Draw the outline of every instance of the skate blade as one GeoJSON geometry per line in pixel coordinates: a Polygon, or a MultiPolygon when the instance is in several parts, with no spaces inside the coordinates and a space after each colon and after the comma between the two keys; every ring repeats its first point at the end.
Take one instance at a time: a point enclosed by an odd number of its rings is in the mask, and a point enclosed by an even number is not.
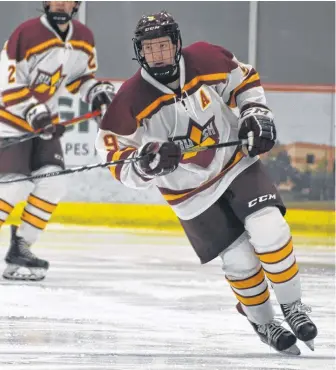
{"type": "Polygon", "coordinates": [[[10,264],[8,264],[3,274],[3,278],[8,280],[19,281],[40,281],[44,279],[46,275],[46,269],[36,268],[32,268],[28,269],[21,266],[10,264]]]}
{"type": "Polygon", "coordinates": [[[294,344],[292,346],[285,350],[281,351],[278,352],[282,353],[286,353],[284,354],[293,356],[299,356],[301,354],[300,349],[296,346],[298,345],[294,344]]]}
{"type": "Polygon", "coordinates": [[[261,340],[263,343],[268,344],[270,348],[272,348],[276,351],[281,354],[284,354],[290,356],[298,356],[302,353],[296,344],[294,344],[290,347],[284,350],[279,350],[275,347],[269,344],[267,341],[261,340]]]}
{"type": "Polygon", "coordinates": [[[314,339],[307,341],[302,342],[312,351],[314,351],[314,339]]]}

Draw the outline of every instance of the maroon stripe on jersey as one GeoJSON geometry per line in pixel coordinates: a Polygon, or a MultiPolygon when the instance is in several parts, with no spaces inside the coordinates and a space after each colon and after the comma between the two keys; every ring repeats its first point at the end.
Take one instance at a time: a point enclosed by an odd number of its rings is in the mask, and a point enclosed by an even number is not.
{"type": "MultiPolygon", "coordinates": [[[[123,151],[119,158],[119,160],[127,159],[136,149],[134,148],[130,148],[127,150],[123,151]]],[[[122,168],[124,164],[118,164],[115,168],[115,178],[119,181],[121,181],[120,178],[122,168]]]]}
{"type": "Polygon", "coordinates": [[[91,57],[93,54],[92,52],[88,50],[89,49],[79,45],[74,45],[72,44],[73,49],[80,50],[82,51],[91,57]]]}
{"type": "MultiPolygon", "coordinates": [[[[129,147],[122,150],[112,150],[108,152],[107,156],[107,160],[108,162],[114,160],[126,159],[129,158],[132,153],[137,150],[137,149],[133,147],[129,147]]],[[[120,177],[122,168],[124,164],[119,164],[119,165],[112,167],[111,165],[110,170],[114,178],[121,182],[121,181],[120,177]]],[[[152,180],[147,178],[146,178],[137,173],[141,179],[145,182],[152,180]]]]}
{"type": "Polygon", "coordinates": [[[79,78],[66,85],[67,90],[71,93],[74,94],[76,94],[79,90],[82,85],[89,80],[94,78],[94,74],[88,74],[90,75],[86,75],[79,78]]]}
{"type": "Polygon", "coordinates": [[[232,94],[227,104],[232,108],[238,107],[237,106],[237,97],[244,92],[251,89],[255,87],[260,87],[261,85],[261,84],[260,80],[256,81],[255,81],[248,83],[245,85],[234,94],[232,94]]]}
{"type": "Polygon", "coordinates": [[[253,68],[251,68],[251,69],[247,75],[245,79],[245,80],[249,78],[253,75],[257,73],[257,71],[253,68]]]}
{"type": "MultiPolygon", "coordinates": [[[[11,213],[14,208],[15,207],[3,199],[1,197],[0,199],[0,211],[7,214],[8,216],[11,213]]],[[[0,222],[5,220],[1,220],[0,218],[0,222]]]]}
{"type": "Polygon", "coordinates": [[[166,195],[161,192],[162,188],[158,187],[158,188],[167,202],[171,205],[177,205],[199,193],[209,188],[218,181],[233,167],[246,155],[239,151],[233,159],[231,159],[227,165],[225,165],[221,172],[211,180],[205,183],[199,187],[189,192],[188,193],[188,188],[184,190],[185,194],[183,196],[183,193],[175,199],[170,199],[172,195],[177,195],[173,193],[173,189],[168,195],[166,191],[170,189],[163,188],[166,193],[166,195]]]}
{"type": "MultiPolygon", "coordinates": [[[[195,85],[185,91],[190,95],[191,95],[204,85],[208,86],[215,85],[219,83],[226,82],[226,79],[218,79],[214,80],[205,80],[207,81],[202,80],[198,81],[195,85]]],[[[143,119],[149,119],[154,115],[161,110],[163,106],[167,106],[171,105],[175,103],[174,99],[170,99],[170,100],[160,102],[158,106],[141,119],[139,123],[141,127],[143,119]]],[[[183,97],[185,98],[186,96],[184,93],[183,97]]]]}
{"type": "Polygon", "coordinates": [[[29,49],[25,56],[28,61],[32,56],[41,54],[46,52],[47,50],[57,48],[64,48],[64,45],[60,42],[57,40],[54,41],[47,45],[47,43],[45,44],[41,44],[41,47],[34,49],[36,48],[29,49]]]}
{"type": "Polygon", "coordinates": [[[147,178],[141,175],[139,172],[135,170],[137,174],[144,182],[148,182],[149,181],[153,179],[151,178],[147,178]]]}
{"type": "Polygon", "coordinates": [[[2,91],[2,97],[7,97],[5,96],[9,95],[20,92],[21,91],[22,91],[28,87],[26,86],[22,86],[20,87],[9,89],[2,91]]]}
{"type": "Polygon", "coordinates": [[[194,93],[200,88],[203,86],[201,85],[208,85],[206,86],[216,85],[220,83],[224,83],[228,80],[224,78],[222,79],[211,80],[205,81],[199,81],[196,85],[192,87],[188,90],[187,91],[188,95],[190,95],[194,93]]]}
{"type": "MultiPolygon", "coordinates": [[[[242,84],[251,77],[256,74],[257,74],[256,70],[253,68],[252,68],[241,83],[242,84]]],[[[230,97],[227,103],[228,104],[229,104],[232,98],[232,97],[239,88],[239,84],[237,87],[230,92],[230,97]]]]}
{"type": "MultiPolygon", "coordinates": [[[[14,105],[19,104],[30,99],[33,95],[31,91],[30,91],[26,94],[22,94],[21,97],[19,93],[17,97],[10,100],[3,99],[3,103],[6,108],[14,105]]],[[[9,97],[9,94],[8,95],[9,97]]],[[[4,95],[3,96],[4,98],[4,95]]]]}
{"type": "Polygon", "coordinates": [[[250,83],[247,84],[239,90],[237,92],[235,96],[235,101],[239,95],[246,91],[255,87],[260,87],[261,85],[261,83],[259,79],[258,81],[254,81],[250,83]]]}
{"type": "Polygon", "coordinates": [[[236,102],[234,98],[234,91],[233,89],[230,93],[228,101],[225,103],[228,105],[230,105],[230,102],[233,102],[233,99],[236,105],[236,102]]]}
{"type": "Polygon", "coordinates": [[[139,123],[139,126],[142,126],[142,123],[144,119],[149,119],[158,112],[163,108],[161,107],[172,105],[175,103],[173,99],[170,100],[161,102],[158,106],[154,109],[146,116],[141,119],[139,123]]]}
{"type": "Polygon", "coordinates": [[[20,117],[11,113],[4,109],[5,108],[0,107],[0,122],[3,123],[7,124],[12,127],[19,130],[27,132],[27,131],[32,132],[33,132],[33,130],[29,124],[24,120],[20,117]]]}
{"type": "Polygon", "coordinates": [[[113,155],[119,150],[117,149],[118,150],[113,150],[109,151],[107,155],[106,160],[108,162],[112,161],[113,155]]]}
{"type": "Polygon", "coordinates": [[[160,191],[162,195],[182,195],[182,194],[196,190],[198,188],[193,188],[178,190],[174,190],[167,188],[159,187],[160,191]]]}
{"type": "Polygon", "coordinates": [[[249,89],[244,87],[249,86],[255,82],[259,83],[260,84],[255,86],[261,86],[260,80],[259,78],[256,80],[252,77],[258,75],[256,71],[253,67],[246,77],[241,83],[240,85],[239,85],[230,92],[229,100],[225,103],[228,105],[232,108],[237,106],[236,97],[242,92],[247,90],[249,89]],[[254,80],[250,82],[246,82],[251,79],[254,80]]]}

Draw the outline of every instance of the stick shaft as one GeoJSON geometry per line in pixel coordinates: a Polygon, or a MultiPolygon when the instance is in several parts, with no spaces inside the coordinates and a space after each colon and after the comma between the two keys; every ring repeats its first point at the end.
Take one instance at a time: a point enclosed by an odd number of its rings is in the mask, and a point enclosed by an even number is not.
{"type": "Polygon", "coordinates": [[[185,153],[199,152],[203,151],[208,150],[221,148],[226,147],[234,146],[246,144],[248,142],[245,140],[236,140],[238,141],[233,141],[224,143],[220,143],[212,145],[206,146],[196,146],[191,148],[184,151],[182,152],[185,153]]]}
{"type": "MultiPolygon", "coordinates": [[[[29,133],[25,134],[20,137],[16,137],[10,138],[7,142],[5,141],[1,146],[0,144],[0,149],[1,149],[14,145],[33,139],[40,136],[42,132],[42,128],[33,133],[29,133]]],[[[89,112],[81,116],[76,117],[72,119],[71,119],[58,124],[64,126],[66,126],[65,127],[83,122],[87,120],[95,117],[99,115],[100,115],[100,111],[92,111],[94,112],[89,112]]]]}
{"type": "MultiPolygon", "coordinates": [[[[65,169],[44,174],[36,175],[0,182],[0,184],[26,181],[30,181],[36,179],[59,176],[76,173],[86,171],[97,168],[103,168],[120,164],[132,163],[133,162],[138,161],[144,157],[142,156],[135,157],[121,160],[120,160],[83,166],[65,169]]],[[[245,140],[238,140],[225,143],[219,143],[214,145],[206,146],[198,146],[191,148],[187,150],[182,153],[198,152],[208,150],[220,148],[245,144],[245,140]]]]}
{"type": "Polygon", "coordinates": [[[46,178],[65,175],[82,172],[90,170],[97,168],[103,168],[111,166],[115,166],[119,164],[123,164],[130,163],[140,160],[142,156],[137,157],[109,162],[92,164],[93,165],[88,165],[60,170],[38,175],[34,175],[15,179],[4,181],[0,181],[0,184],[17,183],[15,182],[29,181],[37,179],[46,178]]]}

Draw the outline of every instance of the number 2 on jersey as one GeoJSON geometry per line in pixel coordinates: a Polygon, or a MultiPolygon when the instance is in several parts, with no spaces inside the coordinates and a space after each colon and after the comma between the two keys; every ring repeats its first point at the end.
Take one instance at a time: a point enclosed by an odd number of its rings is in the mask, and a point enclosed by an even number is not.
{"type": "Polygon", "coordinates": [[[10,65],[8,68],[8,83],[15,83],[16,79],[16,66],[14,65],[10,65]]]}
{"type": "Polygon", "coordinates": [[[96,67],[95,56],[94,54],[91,54],[88,61],[88,67],[91,69],[96,69],[97,65],[96,67]]]}

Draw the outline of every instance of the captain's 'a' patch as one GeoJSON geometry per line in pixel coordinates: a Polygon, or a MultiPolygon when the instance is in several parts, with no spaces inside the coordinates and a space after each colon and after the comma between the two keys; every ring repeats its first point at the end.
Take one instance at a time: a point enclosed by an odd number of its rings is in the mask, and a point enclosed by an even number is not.
{"type": "Polygon", "coordinates": [[[208,93],[207,94],[203,88],[200,88],[198,94],[199,92],[199,98],[200,104],[202,111],[206,110],[209,106],[211,103],[210,97],[208,93]]]}

